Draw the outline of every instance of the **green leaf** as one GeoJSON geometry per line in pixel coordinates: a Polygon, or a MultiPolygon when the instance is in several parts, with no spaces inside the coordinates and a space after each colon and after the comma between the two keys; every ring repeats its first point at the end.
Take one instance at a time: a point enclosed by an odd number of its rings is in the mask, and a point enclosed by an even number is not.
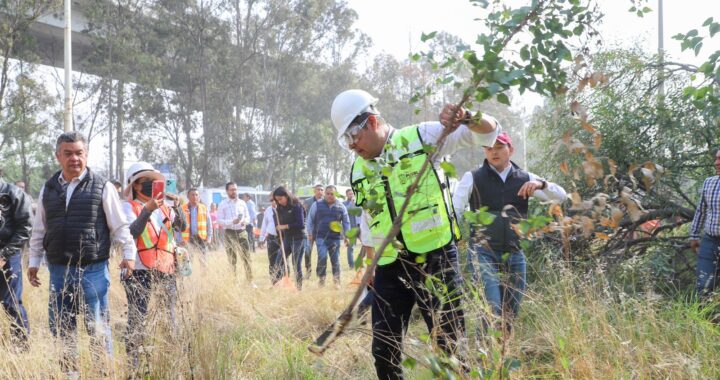
{"type": "Polygon", "coordinates": [[[693,48],[695,56],[699,55],[699,53],[703,45],[702,43],[697,43],[699,44],[695,45],[694,50],[693,48]]]}
{"type": "Polygon", "coordinates": [[[521,249],[521,250],[525,251],[529,251],[530,247],[530,242],[527,240],[520,240],[519,244],[521,249]]]}
{"type": "Polygon", "coordinates": [[[349,215],[352,216],[361,216],[362,214],[362,209],[358,207],[352,207],[347,210],[349,215]]]}
{"type": "Polygon", "coordinates": [[[358,227],[352,227],[345,235],[346,237],[350,239],[356,238],[358,236],[359,232],[360,231],[358,227]]]}
{"type": "Polygon", "coordinates": [[[440,165],[442,170],[445,172],[448,177],[457,177],[457,172],[455,167],[452,163],[447,161],[443,161],[440,165]]]}
{"type": "Polygon", "coordinates": [[[417,362],[414,358],[410,357],[408,357],[402,362],[402,366],[406,368],[411,369],[415,368],[417,362]]]}
{"type": "Polygon", "coordinates": [[[436,36],[437,32],[435,31],[432,32],[428,34],[422,33],[421,36],[421,41],[424,42],[428,41],[428,40],[432,39],[436,36]]]}
{"type": "Polygon", "coordinates": [[[706,26],[710,25],[713,21],[714,20],[713,17],[710,17],[704,21],[702,25],[702,26],[706,26]]]}
{"type": "Polygon", "coordinates": [[[331,221],[329,225],[330,230],[334,232],[341,233],[343,229],[341,223],[337,221],[331,221]]]}
{"type": "Polygon", "coordinates": [[[417,255],[415,258],[415,262],[419,264],[422,264],[426,262],[426,256],[424,255],[417,255]]]}
{"type": "MultiPolygon", "coordinates": [[[[358,255],[353,264],[354,269],[358,270],[359,269],[364,266],[364,261],[370,259],[364,259],[366,258],[362,255],[358,255]]],[[[372,261],[371,259],[370,262],[372,261]]]]}
{"type": "Polygon", "coordinates": [[[504,363],[503,366],[506,370],[511,371],[516,370],[520,368],[521,364],[520,360],[516,358],[506,358],[504,363]]]}
{"type": "Polygon", "coordinates": [[[715,37],[713,36],[719,32],[720,32],[720,23],[714,23],[709,26],[710,37],[715,37]]]}
{"type": "Polygon", "coordinates": [[[503,93],[498,93],[496,96],[498,102],[510,106],[510,101],[507,95],[503,93]]]}
{"type": "Polygon", "coordinates": [[[528,233],[531,227],[530,223],[528,221],[524,220],[520,222],[519,225],[520,232],[524,235],[528,233]]]}

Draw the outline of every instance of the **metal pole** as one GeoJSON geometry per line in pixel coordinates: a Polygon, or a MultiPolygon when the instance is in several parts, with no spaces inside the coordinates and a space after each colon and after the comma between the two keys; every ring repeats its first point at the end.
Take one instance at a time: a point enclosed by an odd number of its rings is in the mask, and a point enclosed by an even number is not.
{"type": "Polygon", "coordinates": [[[67,132],[73,129],[72,89],[72,54],[71,49],[72,45],[71,38],[71,0],[64,0],[64,17],[65,21],[64,38],[64,72],[65,88],[64,111],[64,131],[67,132]]]}
{"type": "Polygon", "coordinates": [[[659,70],[658,74],[659,86],[658,94],[662,103],[665,94],[664,85],[664,44],[663,13],[663,0],[658,0],[658,52],[659,70]]]}

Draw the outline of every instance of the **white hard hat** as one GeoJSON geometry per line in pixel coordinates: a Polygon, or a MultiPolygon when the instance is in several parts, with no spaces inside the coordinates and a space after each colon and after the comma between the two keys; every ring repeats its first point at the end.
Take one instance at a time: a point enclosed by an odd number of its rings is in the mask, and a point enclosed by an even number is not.
{"type": "Polygon", "coordinates": [[[346,130],[352,121],[359,115],[365,112],[370,112],[377,113],[374,107],[378,100],[367,92],[359,89],[351,89],[343,92],[336,96],[331,107],[331,119],[337,131],[338,140],[346,130]]]}
{"type": "Polygon", "coordinates": [[[127,183],[125,188],[123,191],[123,195],[129,200],[132,196],[132,184],[138,179],[143,177],[147,177],[153,180],[159,180],[164,181],[165,177],[149,163],[140,161],[131,165],[126,172],[127,183]]]}

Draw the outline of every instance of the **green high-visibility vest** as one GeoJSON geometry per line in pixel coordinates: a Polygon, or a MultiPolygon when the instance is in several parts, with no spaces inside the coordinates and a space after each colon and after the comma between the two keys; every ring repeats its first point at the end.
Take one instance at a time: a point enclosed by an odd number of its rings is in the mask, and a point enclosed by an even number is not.
{"type": "MultiPolygon", "coordinates": [[[[386,236],[406,198],[408,188],[417,177],[423,164],[428,157],[417,125],[393,131],[381,159],[366,160],[357,156],[351,171],[351,185],[356,195],[356,203],[371,215],[370,228],[373,236],[386,236]]],[[[441,168],[430,167],[424,174],[411,198],[398,235],[398,240],[408,252],[424,257],[424,254],[443,247],[460,236],[452,212],[452,205],[445,175],[441,168]]],[[[398,255],[398,249],[390,243],[381,254],[378,265],[386,265],[395,261],[398,255]]]]}

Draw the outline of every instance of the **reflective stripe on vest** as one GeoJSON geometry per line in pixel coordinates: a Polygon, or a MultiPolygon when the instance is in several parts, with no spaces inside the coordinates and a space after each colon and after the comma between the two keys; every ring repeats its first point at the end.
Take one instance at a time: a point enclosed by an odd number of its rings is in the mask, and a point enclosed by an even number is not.
{"type": "MultiPolygon", "coordinates": [[[[167,206],[162,206],[160,210],[166,216],[165,220],[161,221],[154,219],[156,214],[153,212],[143,231],[136,241],[139,258],[143,265],[149,269],[155,269],[164,273],[173,273],[175,269],[175,259],[174,254],[175,246],[173,236],[169,236],[172,230],[172,223],[169,219],[170,211],[167,206]],[[156,230],[154,223],[161,224],[159,231],[156,230]]],[[[130,201],[134,214],[139,217],[144,205],[136,201],[130,201]]]]}
{"type": "MultiPolygon", "coordinates": [[[[357,156],[351,172],[351,184],[357,196],[356,204],[366,210],[371,217],[370,226],[372,236],[378,239],[386,236],[390,229],[399,209],[405,201],[408,188],[417,177],[428,155],[423,148],[423,142],[417,125],[394,131],[383,154],[387,164],[384,168],[374,160],[367,161],[357,156]]],[[[442,186],[446,178],[441,168],[430,168],[423,175],[414,194],[411,198],[398,235],[398,239],[410,253],[421,255],[443,247],[459,237],[457,227],[450,211],[452,206],[447,186],[442,186]]],[[[391,244],[386,247],[379,260],[379,265],[386,265],[395,261],[399,253],[391,244]]]]}
{"type": "MultiPolygon", "coordinates": [[[[208,224],[207,217],[207,210],[205,204],[198,204],[197,209],[197,226],[198,230],[197,233],[199,237],[203,240],[207,240],[208,233],[207,228],[208,224]]],[[[182,239],[185,241],[189,241],[190,236],[191,214],[190,216],[189,204],[185,203],[182,207],[183,211],[184,211],[187,224],[187,228],[181,233],[182,239]]]]}

